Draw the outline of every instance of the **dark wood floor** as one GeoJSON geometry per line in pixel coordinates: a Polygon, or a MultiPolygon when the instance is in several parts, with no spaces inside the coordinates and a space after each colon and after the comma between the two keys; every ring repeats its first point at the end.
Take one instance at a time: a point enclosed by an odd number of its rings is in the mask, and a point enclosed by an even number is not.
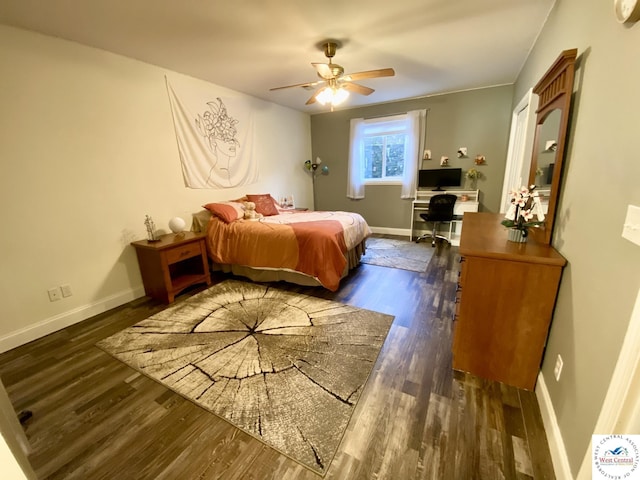
{"type": "MultiPolygon", "coordinates": [[[[451,330],[459,257],[457,248],[439,244],[427,272],[419,273],[362,264],[346,279],[336,294],[320,288],[299,287],[280,283],[276,286],[394,315],[394,323],[338,451],[325,479],[555,479],[535,394],[451,371],[451,330]]],[[[147,299],[141,299],[0,355],[0,374],[17,412],[29,409],[34,414],[24,427],[33,449],[30,461],[39,478],[113,479],[318,479],[322,478],[237,429],[121,363],[94,346],[96,342],[161,310],[163,306],[147,299]]],[[[191,294],[184,294],[176,301],[182,301],[191,294]]]]}

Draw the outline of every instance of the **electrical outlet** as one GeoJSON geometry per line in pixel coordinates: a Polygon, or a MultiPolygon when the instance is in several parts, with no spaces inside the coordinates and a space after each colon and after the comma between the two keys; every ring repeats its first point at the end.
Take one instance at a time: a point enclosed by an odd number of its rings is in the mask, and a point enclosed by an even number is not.
{"type": "Polygon", "coordinates": [[[48,292],[49,298],[51,302],[60,300],[62,298],[61,291],[59,287],[55,287],[48,290],[48,292]]]}
{"type": "Polygon", "coordinates": [[[557,382],[558,380],[559,382],[561,375],[563,366],[563,362],[562,358],[560,354],[558,354],[556,361],[556,363],[554,369],[554,376],[557,382]]]}
{"type": "Polygon", "coordinates": [[[73,293],[70,285],[69,284],[65,284],[60,287],[62,294],[63,297],[68,297],[73,295],[73,293]]]}

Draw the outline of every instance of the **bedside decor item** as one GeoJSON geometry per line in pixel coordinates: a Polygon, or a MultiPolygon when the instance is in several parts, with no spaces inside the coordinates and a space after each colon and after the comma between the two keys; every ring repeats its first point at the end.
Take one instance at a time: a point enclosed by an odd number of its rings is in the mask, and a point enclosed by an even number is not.
{"type": "Polygon", "coordinates": [[[186,226],[186,222],[181,218],[179,217],[175,217],[170,220],[168,225],[170,229],[174,234],[178,234],[183,232],[186,226]]]}
{"type": "Polygon", "coordinates": [[[97,346],[126,364],[310,469],[317,474],[324,475],[330,465],[384,343],[394,316],[268,286],[234,280],[226,280],[154,315],[99,342],[97,346]]]}
{"type": "Polygon", "coordinates": [[[279,197],[278,204],[282,209],[291,209],[295,208],[295,205],[293,193],[288,195],[279,197]]]}
{"type": "Polygon", "coordinates": [[[467,147],[460,147],[457,151],[457,157],[460,158],[467,158],[467,147]]]}
{"type": "Polygon", "coordinates": [[[147,231],[147,241],[150,242],[157,242],[159,239],[156,230],[155,224],[152,218],[148,215],[146,215],[144,224],[145,224],[147,231]]]}
{"type": "Polygon", "coordinates": [[[509,228],[508,237],[508,241],[519,242],[526,242],[529,228],[536,227],[543,224],[545,216],[538,198],[538,193],[534,184],[529,187],[523,186],[518,189],[510,190],[511,204],[505,216],[505,219],[500,223],[509,228]],[[535,216],[538,220],[533,220],[535,216]]]}
{"type": "Polygon", "coordinates": [[[446,156],[441,156],[440,162],[440,166],[449,166],[449,158],[446,156]]]}
{"type": "Polygon", "coordinates": [[[614,9],[616,17],[619,23],[631,23],[640,20],[640,0],[614,0],[614,9]]]}
{"type": "Polygon", "coordinates": [[[476,155],[474,161],[476,165],[486,165],[486,159],[484,155],[476,155]]]}

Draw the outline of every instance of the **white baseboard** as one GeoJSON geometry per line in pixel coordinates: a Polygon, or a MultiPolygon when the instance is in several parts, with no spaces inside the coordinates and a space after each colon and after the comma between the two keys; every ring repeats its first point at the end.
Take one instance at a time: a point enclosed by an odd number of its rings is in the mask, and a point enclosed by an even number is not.
{"type": "Polygon", "coordinates": [[[410,229],[393,228],[383,227],[376,227],[370,226],[373,233],[378,234],[395,235],[400,236],[404,236],[409,237],[410,233],[410,229]]]}
{"type": "Polygon", "coordinates": [[[540,372],[535,390],[539,405],[544,426],[549,445],[551,455],[556,478],[566,480],[573,479],[564,443],[545,381],[542,372],[540,372]]]}
{"type": "Polygon", "coordinates": [[[0,337],[0,353],[2,353],[82,321],[138,298],[144,296],[144,287],[123,291],[105,298],[94,303],[78,307],[72,310],[59,314],[0,337]]]}

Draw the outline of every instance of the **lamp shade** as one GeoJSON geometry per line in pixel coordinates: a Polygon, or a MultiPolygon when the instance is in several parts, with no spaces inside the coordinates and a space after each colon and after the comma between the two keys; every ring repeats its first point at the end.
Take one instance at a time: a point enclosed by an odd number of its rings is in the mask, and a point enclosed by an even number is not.
{"type": "Polygon", "coordinates": [[[172,232],[177,234],[185,230],[186,223],[182,218],[178,217],[173,217],[169,222],[169,227],[172,232]]]}

